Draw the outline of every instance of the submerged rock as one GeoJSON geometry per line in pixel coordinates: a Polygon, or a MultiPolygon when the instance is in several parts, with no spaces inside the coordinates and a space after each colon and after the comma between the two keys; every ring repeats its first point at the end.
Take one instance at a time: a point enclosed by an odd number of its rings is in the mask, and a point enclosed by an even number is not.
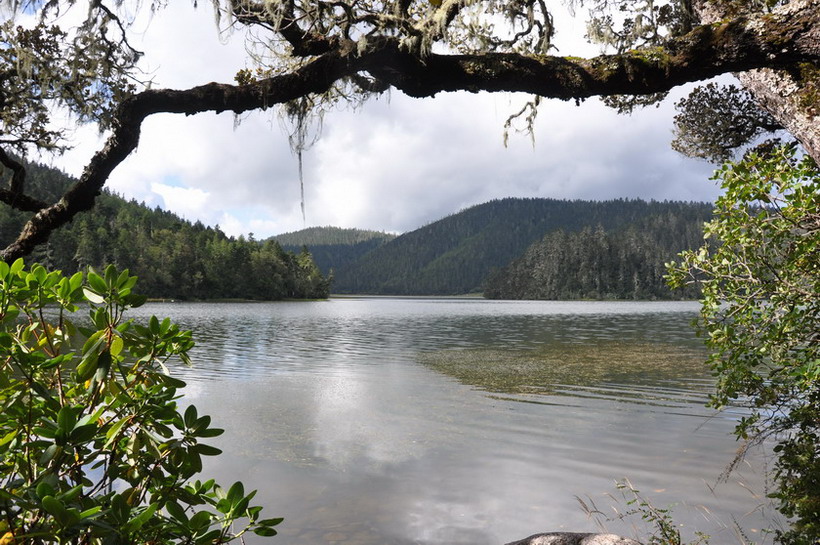
{"type": "Polygon", "coordinates": [[[613,534],[558,532],[548,533],[536,534],[521,540],[505,544],[508,545],[642,545],[639,542],[613,534]]]}

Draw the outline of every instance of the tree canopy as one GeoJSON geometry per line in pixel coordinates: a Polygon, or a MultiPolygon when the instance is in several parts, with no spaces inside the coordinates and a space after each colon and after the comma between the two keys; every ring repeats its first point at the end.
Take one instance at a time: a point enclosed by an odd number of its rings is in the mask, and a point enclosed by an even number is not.
{"type": "Polygon", "coordinates": [[[356,103],[391,89],[419,98],[447,91],[528,92],[535,98],[520,115],[531,120],[542,97],[577,101],[600,95],[620,111],[650,103],[673,87],[727,73],[741,73],[741,81],[753,98],[815,158],[820,156],[820,130],[814,120],[818,108],[817,75],[820,46],[820,14],[815,1],[595,0],[571,4],[572,9],[589,11],[588,38],[606,45],[606,53],[590,58],[555,56],[551,43],[556,31],[552,8],[545,0],[345,0],[333,2],[298,0],[215,0],[214,8],[225,27],[252,27],[249,62],[253,68],[238,67],[235,84],[209,83],[187,89],[156,89],[140,81],[139,54],[129,43],[129,25],[136,10],[151,9],[162,17],[161,1],[147,5],[91,0],[77,25],[61,28],[67,11],[82,11],[72,0],[3,0],[1,5],[8,17],[0,28],[0,161],[15,172],[0,200],[34,215],[18,237],[1,252],[5,261],[26,254],[77,213],[89,209],[112,171],[138,146],[141,123],[155,113],[243,112],[279,106],[297,122],[291,142],[298,152],[305,144],[306,117],[340,101],[356,103]],[[48,203],[26,196],[24,167],[8,153],[32,150],[58,151],[65,146],[64,131],[77,121],[94,121],[109,135],[106,144],[91,158],[77,184],[54,202],[48,203]],[[74,115],[65,126],[58,123],[67,110],[74,115]]]}
{"type": "Polygon", "coordinates": [[[704,227],[708,243],[698,250],[682,252],[680,264],[669,264],[671,285],[697,284],[703,289],[702,306],[698,327],[710,351],[709,364],[718,380],[711,405],[724,408],[731,400],[748,407],[749,414],[739,419],[735,433],[747,446],[769,441],[773,444],[773,480],[777,488],[771,494],[783,514],[790,518],[794,527],[777,535],[779,543],[816,544],[820,538],[820,342],[820,260],[820,173],[811,158],[796,159],[792,148],[779,146],[764,154],[750,153],[742,162],[724,165],[715,175],[726,192],[716,203],[715,218],[704,227]]]}

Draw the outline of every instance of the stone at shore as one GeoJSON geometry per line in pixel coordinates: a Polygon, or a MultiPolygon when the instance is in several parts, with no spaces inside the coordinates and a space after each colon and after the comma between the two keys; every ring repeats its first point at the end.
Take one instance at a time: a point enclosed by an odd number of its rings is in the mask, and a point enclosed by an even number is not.
{"type": "Polygon", "coordinates": [[[643,545],[640,543],[631,539],[612,534],[588,533],[554,532],[533,535],[524,539],[506,544],[507,545],[643,545]]]}

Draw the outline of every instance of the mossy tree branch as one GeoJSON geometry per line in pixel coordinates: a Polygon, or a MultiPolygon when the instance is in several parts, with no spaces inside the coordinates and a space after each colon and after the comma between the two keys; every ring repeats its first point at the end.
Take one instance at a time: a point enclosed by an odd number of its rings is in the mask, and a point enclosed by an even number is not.
{"type": "Polygon", "coordinates": [[[89,162],[78,181],[58,202],[38,210],[15,241],[2,251],[0,258],[10,261],[27,254],[37,245],[46,241],[50,233],[72,219],[77,213],[90,209],[111,173],[137,146],[142,123],[148,116],[160,113],[241,112],[267,108],[306,96],[325,92],[341,79],[355,79],[357,74],[368,73],[378,81],[415,97],[427,97],[446,91],[526,92],[549,98],[581,100],[592,96],[637,95],[661,92],[682,84],[706,79],[728,72],[740,72],[763,67],[784,69],[802,63],[818,64],[820,60],[820,12],[807,3],[806,8],[788,16],[770,15],[748,17],[697,27],[684,36],[669,40],[664,47],[636,50],[617,55],[604,55],[588,59],[550,56],[530,56],[513,53],[489,53],[460,55],[418,54],[402,48],[399,39],[384,38],[370,41],[364,51],[350,40],[339,40],[327,51],[290,73],[267,78],[244,85],[209,84],[185,90],[149,90],[136,94],[122,102],[113,117],[111,134],[105,146],[89,162]]]}

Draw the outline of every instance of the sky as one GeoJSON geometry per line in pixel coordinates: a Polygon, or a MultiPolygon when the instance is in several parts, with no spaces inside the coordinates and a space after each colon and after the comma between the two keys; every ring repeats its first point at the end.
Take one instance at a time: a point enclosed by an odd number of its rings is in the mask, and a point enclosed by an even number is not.
{"type": "MultiPolygon", "coordinates": [[[[513,135],[505,148],[503,140],[503,122],[527,100],[526,95],[445,93],[426,99],[413,99],[394,91],[355,109],[337,109],[326,114],[319,140],[304,155],[305,219],[302,215],[297,161],[289,146],[284,124],[274,111],[256,112],[237,118],[231,113],[185,116],[160,113],[145,120],[138,149],[112,173],[107,187],[120,195],[175,212],[189,220],[217,226],[231,236],[252,235],[259,239],[312,226],[333,226],[403,233],[485,201],[507,197],[544,197],[566,199],[601,199],[630,198],[711,201],[719,194],[715,182],[709,180],[713,167],[705,162],[683,157],[672,150],[674,102],[692,87],[676,89],[659,107],[649,107],[625,117],[591,99],[576,107],[575,102],[545,101],[539,111],[533,143],[528,135],[513,135]]],[[[146,53],[142,66],[156,87],[185,88],[213,81],[230,83],[238,69],[248,66],[243,36],[219,33],[209,4],[195,10],[188,2],[172,2],[152,19],[134,24],[132,41],[146,53]]],[[[76,177],[103,141],[93,126],[78,127],[73,136],[74,149],[51,162],[76,177]]],[[[576,38],[583,34],[582,21],[560,19],[557,25],[559,54],[594,55],[598,50],[576,38]]]]}

